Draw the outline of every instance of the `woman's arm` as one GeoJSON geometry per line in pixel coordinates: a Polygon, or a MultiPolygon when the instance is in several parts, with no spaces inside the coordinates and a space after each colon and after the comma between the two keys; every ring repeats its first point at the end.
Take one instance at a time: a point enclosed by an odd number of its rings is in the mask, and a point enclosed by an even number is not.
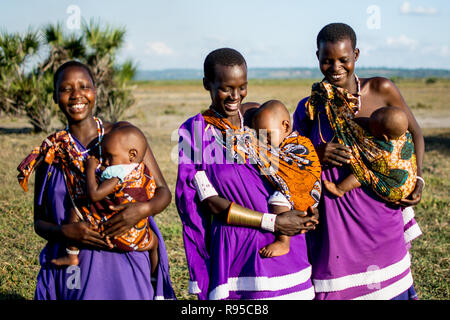
{"type": "Polygon", "coordinates": [[[45,213],[46,212],[45,201],[44,200],[42,205],[39,205],[39,198],[41,189],[44,182],[47,177],[46,174],[45,166],[41,165],[36,168],[35,180],[34,203],[34,228],[36,233],[41,237],[51,242],[73,242],[102,249],[109,249],[108,245],[100,234],[90,228],[89,224],[83,222],[71,223],[63,225],[59,225],[49,221],[45,213]]]}
{"type": "Polygon", "coordinates": [[[143,160],[144,164],[148,167],[155,181],[156,187],[154,195],[149,201],[128,203],[121,205],[111,206],[110,209],[117,211],[121,211],[121,214],[116,214],[104,224],[104,229],[103,233],[105,236],[116,237],[121,235],[126,232],[139,221],[148,217],[153,216],[163,211],[169,204],[171,200],[171,193],[157,163],[150,146],[147,143],[147,149],[143,160]]]}
{"type": "MultiPolygon", "coordinates": [[[[318,224],[318,210],[316,209],[309,208],[308,212],[304,212],[295,210],[285,211],[276,216],[275,225],[275,231],[276,231],[282,234],[291,236],[297,234],[306,232],[309,230],[315,229],[315,225],[318,224]]],[[[202,207],[210,213],[217,216],[227,222],[227,220],[232,202],[219,196],[214,196],[207,198],[201,202],[202,207]]],[[[241,225],[244,226],[260,228],[263,214],[254,210],[251,214],[255,218],[251,219],[256,223],[253,225],[241,225]]]]}

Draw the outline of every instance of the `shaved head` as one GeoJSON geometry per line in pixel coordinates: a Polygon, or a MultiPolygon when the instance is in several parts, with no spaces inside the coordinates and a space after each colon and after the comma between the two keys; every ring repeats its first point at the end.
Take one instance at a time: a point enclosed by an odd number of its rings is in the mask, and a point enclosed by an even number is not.
{"type": "Polygon", "coordinates": [[[269,100],[260,106],[253,116],[253,121],[257,121],[261,118],[266,117],[276,118],[276,119],[281,121],[284,120],[289,120],[290,122],[290,115],[287,109],[283,103],[281,101],[277,100],[269,100]]]}
{"type": "Polygon", "coordinates": [[[102,143],[106,151],[112,151],[112,149],[121,150],[121,152],[128,154],[133,150],[135,150],[135,162],[140,162],[143,160],[147,147],[147,141],[143,133],[136,127],[130,124],[120,124],[120,125],[113,127],[109,133],[105,135],[104,139],[102,143]]]}
{"type": "Polygon", "coordinates": [[[395,140],[399,138],[407,131],[408,127],[408,118],[406,114],[400,107],[391,106],[387,106],[378,109],[372,113],[369,123],[371,133],[376,137],[380,137],[384,135],[389,139],[395,140]]]}
{"type": "Polygon", "coordinates": [[[291,133],[290,116],[289,112],[285,106],[281,101],[277,100],[270,100],[262,104],[257,110],[254,114],[252,120],[253,128],[257,130],[267,130],[269,142],[273,144],[278,146],[282,141],[285,137],[291,133]]]}

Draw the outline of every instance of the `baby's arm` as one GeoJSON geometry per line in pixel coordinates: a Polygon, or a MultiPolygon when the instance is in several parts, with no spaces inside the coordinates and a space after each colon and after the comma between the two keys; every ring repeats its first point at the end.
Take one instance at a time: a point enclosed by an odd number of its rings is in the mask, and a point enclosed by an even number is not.
{"type": "Polygon", "coordinates": [[[361,183],[357,180],[356,176],[352,173],[353,174],[350,174],[343,180],[340,183],[336,184],[332,182],[327,180],[323,180],[323,183],[326,189],[334,195],[340,197],[342,197],[345,193],[357,188],[361,187],[361,183]]]}
{"type": "Polygon", "coordinates": [[[286,206],[276,205],[270,205],[270,211],[275,214],[280,214],[282,213],[290,210],[290,208],[286,206]]]}
{"type": "Polygon", "coordinates": [[[114,189],[119,182],[119,178],[113,177],[115,178],[108,179],[99,184],[97,184],[95,172],[98,164],[98,160],[93,157],[87,158],[86,165],[87,191],[89,198],[94,202],[99,201],[103,199],[114,191],[114,189]]]}

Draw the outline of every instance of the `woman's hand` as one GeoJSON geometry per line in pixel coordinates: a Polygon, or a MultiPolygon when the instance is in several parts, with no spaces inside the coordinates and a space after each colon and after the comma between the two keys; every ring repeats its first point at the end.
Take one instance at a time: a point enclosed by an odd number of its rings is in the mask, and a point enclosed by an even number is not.
{"type": "Polygon", "coordinates": [[[112,206],[109,207],[110,209],[118,212],[102,225],[104,229],[102,233],[103,236],[108,236],[112,238],[121,236],[129,230],[141,220],[148,217],[150,214],[149,202],[133,202],[135,203],[130,203],[112,206]]]}
{"type": "Polygon", "coordinates": [[[304,233],[310,230],[316,229],[315,227],[319,222],[318,220],[319,216],[318,209],[310,207],[307,212],[305,212],[294,210],[289,211],[279,214],[276,219],[275,231],[279,232],[284,235],[292,236],[300,233],[304,233]]]}
{"type": "Polygon", "coordinates": [[[403,206],[405,207],[417,205],[421,200],[424,183],[421,179],[417,179],[416,183],[415,188],[411,194],[405,199],[402,199],[396,202],[397,205],[403,206]]]}
{"type": "Polygon", "coordinates": [[[109,249],[112,247],[99,232],[94,229],[95,227],[91,226],[85,222],[77,222],[73,223],[65,224],[61,226],[61,231],[62,235],[67,241],[77,243],[83,244],[83,245],[96,247],[102,249],[109,249]]]}
{"type": "Polygon", "coordinates": [[[326,143],[319,145],[316,149],[319,159],[322,164],[328,164],[336,166],[341,166],[349,163],[352,156],[350,148],[344,145],[337,143],[326,143]]]}

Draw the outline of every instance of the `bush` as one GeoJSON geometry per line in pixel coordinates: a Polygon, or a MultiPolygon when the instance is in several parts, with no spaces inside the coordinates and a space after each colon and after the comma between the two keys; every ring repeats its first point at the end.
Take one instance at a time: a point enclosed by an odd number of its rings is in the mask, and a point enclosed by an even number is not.
{"type": "Polygon", "coordinates": [[[124,113],[135,101],[128,84],[134,76],[137,68],[132,61],[128,61],[121,65],[115,64],[116,52],[124,44],[125,28],[113,28],[108,25],[103,26],[92,20],[88,23],[84,22],[82,28],[79,33],[66,34],[63,30],[61,23],[45,25],[40,32],[29,30],[22,35],[4,32],[0,34],[0,112],[5,114],[22,115],[27,116],[35,131],[43,131],[48,132],[52,130],[51,121],[56,114],[65,122],[65,118],[52,101],[53,87],[53,74],[60,65],[69,60],[78,60],[86,64],[91,68],[96,85],[97,94],[95,114],[109,121],[115,122],[123,117],[124,113]],[[30,70],[26,71],[29,62],[37,58],[39,51],[48,50],[46,58],[30,70]]]}
{"type": "Polygon", "coordinates": [[[437,82],[437,78],[431,77],[432,78],[427,78],[425,81],[426,84],[433,84],[437,82]]]}

